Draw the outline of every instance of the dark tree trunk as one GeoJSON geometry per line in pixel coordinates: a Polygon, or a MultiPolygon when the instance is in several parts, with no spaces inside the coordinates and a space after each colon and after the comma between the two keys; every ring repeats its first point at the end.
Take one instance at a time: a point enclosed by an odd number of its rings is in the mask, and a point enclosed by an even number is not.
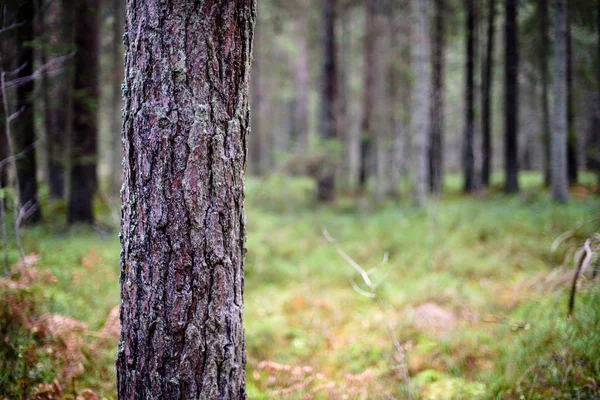
{"type": "MultiPolygon", "coordinates": [[[[570,20],[568,10],[567,11],[567,32],[568,30],[567,39],[567,105],[568,109],[567,114],[567,124],[568,128],[567,149],[568,180],[570,185],[578,184],[578,140],[576,131],[575,118],[574,87],[573,54],[573,40],[570,20]]],[[[569,7],[567,2],[567,8],[569,7]]]]}
{"type": "Polygon", "coordinates": [[[518,30],[517,16],[518,10],[518,0],[505,0],[505,99],[504,103],[505,123],[505,172],[506,176],[505,191],[508,193],[516,193],[519,191],[518,174],[518,122],[519,118],[518,114],[519,108],[518,101],[519,97],[518,76],[519,63],[518,30]]]}
{"type": "Polygon", "coordinates": [[[433,194],[441,194],[443,182],[443,138],[444,116],[444,99],[445,91],[444,87],[445,45],[445,15],[446,9],[445,0],[435,0],[435,8],[432,61],[432,103],[431,126],[430,151],[430,188],[433,194]]]}
{"type": "Polygon", "coordinates": [[[544,183],[547,188],[551,183],[551,127],[549,93],[549,61],[548,57],[550,45],[549,30],[549,10],[548,0],[539,0],[538,5],[538,9],[541,33],[541,42],[539,56],[542,92],[541,101],[541,127],[544,157],[544,183]]]}
{"type": "MultiPolygon", "coordinates": [[[[324,21],[324,56],[323,60],[321,133],[323,140],[327,141],[339,138],[337,126],[338,122],[338,77],[336,35],[336,16],[337,0],[322,0],[324,21]]],[[[321,171],[318,181],[318,192],[317,196],[320,201],[332,201],[335,196],[335,164],[334,160],[323,160],[321,171]]]]}
{"type": "Polygon", "coordinates": [[[244,173],[249,125],[248,89],[256,2],[252,0],[209,2],[194,0],[155,3],[127,0],[124,125],[123,129],[124,169],[121,268],[121,339],[116,362],[119,399],[245,399],[245,339],[243,321],[243,295],[245,240],[244,173]]]}
{"type": "Polygon", "coordinates": [[[492,101],[491,103],[493,88],[494,50],[495,24],[496,4],[496,0],[489,0],[487,11],[487,37],[483,67],[481,104],[482,108],[482,152],[481,156],[482,160],[481,169],[481,184],[485,187],[489,187],[492,169],[492,121],[492,101]]]}
{"type": "Polygon", "coordinates": [[[466,31],[467,35],[466,46],[466,70],[465,111],[465,132],[463,154],[464,182],[463,189],[466,193],[474,190],[474,143],[475,121],[475,100],[474,102],[475,86],[474,80],[475,74],[475,63],[476,39],[475,37],[477,29],[474,0],[465,0],[467,12],[467,22],[466,31]]]}
{"type": "Polygon", "coordinates": [[[73,125],[71,143],[71,178],[68,217],[69,223],[84,222],[93,222],[93,200],[97,187],[97,174],[96,170],[97,156],[97,139],[98,135],[97,120],[97,106],[99,95],[98,79],[99,69],[98,61],[99,53],[99,0],[86,0],[78,3],[76,10],[74,42],[76,47],[76,53],[74,59],[74,77],[73,125]]]}
{"type": "MultiPolygon", "coordinates": [[[[19,195],[21,206],[35,207],[28,221],[35,223],[41,221],[41,213],[38,201],[38,184],[36,175],[37,171],[35,152],[36,133],[35,132],[33,99],[34,87],[34,82],[30,81],[17,87],[16,91],[17,109],[22,110],[18,118],[12,125],[16,154],[25,153],[17,161],[17,172],[19,184],[19,195]]],[[[34,1],[22,1],[18,7],[17,20],[25,24],[18,29],[18,43],[19,47],[18,66],[24,66],[20,73],[21,77],[33,75],[34,52],[30,42],[34,40],[34,1]]]]}
{"type": "Polygon", "coordinates": [[[364,63],[363,70],[364,74],[363,85],[363,111],[361,124],[360,141],[360,158],[359,181],[359,188],[361,192],[365,192],[368,179],[373,170],[373,145],[374,141],[373,122],[373,107],[376,95],[375,90],[375,43],[376,39],[375,18],[375,10],[374,1],[366,1],[365,4],[366,15],[365,20],[365,32],[363,49],[364,53],[364,63]]]}
{"type": "MultiPolygon", "coordinates": [[[[54,78],[50,78],[46,75],[42,75],[42,91],[44,103],[44,124],[47,136],[48,164],[48,180],[51,197],[55,199],[63,198],[65,190],[65,157],[67,133],[67,110],[69,91],[69,64],[64,71],[54,78]]],[[[70,7],[63,1],[59,3],[50,3],[50,21],[44,27],[50,38],[42,50],[41,57],[42,64],[48,61],[48,57],[60,56],[71,42],[70,27],[72,23],[70,7]]],[[[45,17],[39,16],[42,21],[45,17]]]]}
{"type": "Polygon", "coordinates": [[[112,82],[111,115],[111,133],[110,168],[109,187],[110,193],[114,196],[118,196],[122,180],[122,155],[121,142],[122,100],[121,85],[123,78],[123,32],[125,21],[123,0],[113,0],[112,9],[114,19],[113,24],[113,34],[111,50],[112,66],[112,72],[111,76],[112,82]]]}

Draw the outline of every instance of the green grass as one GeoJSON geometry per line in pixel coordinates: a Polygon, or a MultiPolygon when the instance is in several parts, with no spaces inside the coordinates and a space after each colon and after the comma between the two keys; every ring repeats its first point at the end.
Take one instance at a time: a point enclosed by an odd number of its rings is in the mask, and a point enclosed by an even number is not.
{"type": "MultiPolygon", "coordinates": [[[[248,252],[246,262],[245,314],[248,352],[248,389],[250,398],[276,398],[299,381],[292,373],[278,372],[262,361],[312,368],[299,375],[312,381],[289,396],[301,399],[315,391],[315,398],[336,398],[346,393],[352,398],[402,397],[404,392],[394,350],[384,324],[387,317],[407,352],[413,391],[424,398],[584,398],[594,396],[593,382],[599,382],[600,331],[599,290],[592,285],[579,294],[575,320],[566,320],[566,286],[558,283],[555,288],[545,278],[563,262],[564,248],[552,254],[552,243],[559,234],[571,229],[580,240],[596,229],[597,199],[592,194],[576,196],[568,206],[555,205],[539,188],[541,180],[537,174],[522,174],[523,195],[506,197],[495,187],[487,195],[460,195],[460,178],[451,175],[446,181],[447,195],[422,209],[413,208],[410,197],[377,205],[347,197],[330,206],[317,206],[313,200],[313,183],[307,179],[274,176],[265,181],[250,179],[247,185],[248,252]],[[360,286],[360,279],[322,234],[323,227],[336,238],[340,247],[366,269],[377,268],[373,275],[386,308],[383,313],[373,301],[352,290],[352,279],[360,286]],[[428,325],[423,311],[435,307],[442,316],[432,315],[428,325]]],[[[86,322],[92,332],[101,329],[111,309],[119,303],[118,272],[119,242],[115,231],[106,235],[90,228],[64,229],[58,212],[53,215],[51,227],[28,229],[24,235],[26,251],[41,254],[38,269],[49,269],[57,276],[57,283],[43,285],[43,311],[66,315],[86,322]]],[[[115,397],[113,364],[116,340],[104,347],[93,346],[98,338],[86,338],[95,350],[89,352],[84,374],[73,383],[78,391],[87,386],[110,399],[115,397]]],[[[590,185],[595,178],[584,175],[583,180],[590,185]]],[[[16,251],[10,251],[11,260],[17,261],[16,251]]]]}

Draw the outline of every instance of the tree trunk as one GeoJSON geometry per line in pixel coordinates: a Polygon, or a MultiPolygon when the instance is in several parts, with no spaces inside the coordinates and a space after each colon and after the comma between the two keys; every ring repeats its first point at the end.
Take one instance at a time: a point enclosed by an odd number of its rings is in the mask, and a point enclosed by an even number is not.
{"type": "Polygon", "coordinates": [[[567,42],[568,38],[567,25],[567,9],[566,0],[553,0],[553,28],[554,36],[553,73],[552,80],[554,105],[553,110],[552,164],[551,181],[552,179],[552,195],[554,200],[561,203],[566,203],[569,197],[568,188],[567,153],[567,110],[568,106],[567,101],[567,42]]]}
{"type": "Polygon", "coordinates": [[[490,183],[492,168],[492,128],[493,124],[492,111],[493,76],[494,64],[494,48],[495,26],[496,4],[496,0],[488,0],[487,28],[487,39],[485,51],[486,51],[483,65],[482,94],[481,98],[482,112],[482,153],[481,176],[481,183],[484,187],[488,187],[490,183]]]}
{"type": "Polygon", "coordinates": [[[518,173],[518,125],[519,97],[518,78],[519,60],[518,37],[518,21],[517,17],[518,9],[518,0],[505,0],[505,105],[504,109],[505,115],[505,172],[506,176],[505,191],[508,193],[515,193],[519,192],[518,173]]]}
{"type": "Polygon", "coordinates": [[[428,181],[429,175],[429,156],[430,114],[431,79],[429,23],[428,2],[423,0],[417,0],[415,5],[413,2],[414,22],[413,31],[414,35],[411,48],[411,55],[416,78],[414,86],[413,107],[411,125],[411,131],[414,138],[414,153],[416,157],[414,178],[415,182],[415,203],[422,206],[427,198],[427,193],[430,186],[428,181]]]}
{"type": "MultiPolygon", "coordinates": [[[[16,161],[19,186],[19,195],[21,206],[34,207],[33,211],[29,218],[29,222],[38,223],[41,219],[41,213],[38,201],[38,188],[35,144],[36,138],[33,101],[34,89],[34,84],[33,80],[17,87],[16,91],[17,109],[22,111],[13,125],[13,131],[16,154],[25,153],[16,161]]],[[[23,67],[20,73],[20,77],[31,76],[34,70],[34,52],[30,42],[34,40],[34,2],[29,0],[20,2],[17,13],[17,20],[23,24],[18,30],[18,41],[19,48],[18,65],[23,67]]]]}
{"type": "Polygon", "coordinates": [[[244,173],[249,125],[248,89],[256,2],[251,0],[208,2],[197,0],[180,0],[158,4],[128,0],[127,10],[124,125],[123,129],[124,170],[121,270],[121,339],[116,362],[119,399],[244,399],[246,354],[243,321],[243,295],[245,240],[244,173]]]}
{"type": "Polygon", "coordinates": [[[97,123],[97,106],[99,95],[98,77],[99,73],[99,0],[86,0],[78,3],[76,10],[74,42],[76,47],[76,53],[74,57],[74,75],[73,125],[71,141],[71,178],[68,217],[69,223],[86,222],[90,223],[94,221],[93,208],[93,200],[97,187],[97,174],[96,170],[98,130],[97,123]]]}
{"type": "Polygon", "coordinates": [[[375,62],[376,57],[375,46],[377,31],[375,25],[375,0],[370,0],[365,2],[365,7],[366,15],[365,19],[364,50],[364,58],[363,101],[363,112],[361,124],[360,141],[360,149],[361,151],[359,177],[359,188],[361,192],[365,192],[368,179],[373,170],[374,158],[372,153],[373,149],[374,136],[373,127],[373,118],[374,104],[376,95],[375,90],[375,81],[376,77],[375,62]]]}
{"type": "Polygon", "coordinates": [[[307,23],[302,16],[302,19],[297,28],[298,32],[297,36],[298,52],[294,65],[296,78],[296,84],[298,92],[296,102],[295,112],[296,140],[295,144],[298,151],[304,151],[308,148],[309,136],[309,94],[310,90],[309,73],[309,50],[307,42],[307,23]]]}
{"type": "Polygon", "coordinates": [[[570,20],[568,16],[568,3],[567,6],[567,79],[567,158],[568,180],[571,185],[578,183],[578,140],[576,131],[575,118],[574,89],[573,55],[573,40],[570,20]]]}
{"type": "Polygon", "coordinates": [[[474,143],[475,121],[475,84],[474,80],[475,76],[475,55],[477,43],[475,38],[477,29],[474,0],[465,0],[467,12],[467,27],[466,31],[467,35],[466,46],[466,66],[465,70],[466,74],[465,81],[466,86],[465,95],[465,131],[463,153],[464,183],[463,190],[468,193],[473,191],[474,187],[475,164],[474,159],[474,143]]]}
{"type": "Polygon", "coordinates": [[[433,65],[432,86],[433,84],[432,95],[431,130],[430,147],[430,188],[433,193],[438,195],[442,193],[443,179],[443,138],[444,116],[444,85],[445,31],[445,15],[446,9],[445,0],[435,0],[435,18],[432,60],[433,65]]]}
{"type": "MultiPolygon", "coordinates": [[[[323,141],[329,141],[339,138],[337,126],[338,122],[338,77],[336,35],[336,0],[322,0],[324,21],[324,47],[322,89],[322,100],[321,133],[323,141]]],[[[320,201],[332,201],[335,196],[335,160],[327,159],[322,160],[321,170],[318,180],[318,192],[317,196],[320,201]]]]}
{"type": "Polygon", "coordinates": [[[110,137],[111,141],[109,183],[109,190],[112,196],[118,196],[122,180],[122,154],[121,137],[122,111],[122,101],[121,84],[123,80],[123,33],[125,21],[123,0],[113,0],[112,9],[114,21],[113,22],[112,43],[111,47],[112,69],[111,77],[112,81],[112,95],[110,107],[111,113],[111,132],[110,137]]]}
{"type": "Polygon", "coordinates": [[[549,28],[548,0],[539,0],[538,5],[538,10],[541,29],[541,42],[539,56],[542,92],[541,101],[541,124],[542,138],[544,150],[544,183],[547,188],[551,183],[551,139],[551,126],[549,96],[549,63],[548,56],[550,47],[549,28]]]}

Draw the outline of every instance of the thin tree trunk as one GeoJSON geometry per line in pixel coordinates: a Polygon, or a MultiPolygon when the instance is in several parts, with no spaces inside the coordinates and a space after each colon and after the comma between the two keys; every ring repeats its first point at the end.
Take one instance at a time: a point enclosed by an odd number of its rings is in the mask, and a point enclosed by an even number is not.
{"type": "Polygon", "coordinates": [[[413,107],[411,123],[411,131],[414,138],[414,153],[416,158],[414,180],[415,178],[415,204],[422,205],[426,202],[429,186],[429,158],[430,112],[431,78],[429,23],[428,2],[423,0],[417,0],[413,7],[414,16],[413,37],[411,49],[411,55],[416,78],[413,90],[413,107]]]}
{"type": "Polygon", "coordinates": [[[435,6],[433,49],[432,59],[433,65],[432,88],[432,100],[430,157],[430,188],[433,193],[438,195],[442,193],[443,177],[443,138],[444,116],[444,99],[445,91],[444,87],[445,45],[445,17],[446,7],[445,0],[435,0],[434,4],[435,6]]]}
{"type": "MultiPolygon", "coordinates": [[[[568,129],[567,138],[567,164],[569,184],[573,185],[578,183],[578,140],[576,131],[575,118],[574,87],[573,54],[573,41],[570,18],[567,16],[567,74],[567,125],[568,129]]],[[[568,2],[567,5],[567,15],[569,14],[568,11],[568,2]]]]}
{"type": "Polygon", "coordinates": [[[474,176],[475,172],[474,151],[475,115],[475,55],[477,43],[475,37],[477,29],[474,0],[465,0],[467,12],[467,27],[466,31],[467,35],[466,46],[466,66],[465,70],[466,76],[465,82],[466,86],[465,95],[465,111],[466,115],[465,122],[465,132],[463,152],[464,181],[463,190],[468,193],[473,191],[474,187],[474,176]]]}
{"type": "Polygon", "coordinates": [[[550,114],[549,91],[549,61],[548,57],[550,45],[549,30],[549,25],[548,0],[539,0],[538,4],[538,8],[541,30],[541,41],[539,57],[541,77],[542,94],[541,99],[541,124],[542,138],[544,150],[544,183],[546,187],[550,187],[551,181],[551,167],[552,163],[551,148],[552,134],[550,114]]]}
{"type": "MultiPolygon", "coordinates": [[[[36,155],[35,147],[36,137],[34,118],[33,96],[34,92],[34,82],[30,81],[17,87],[16,91],[17,109],[22,110],[17,121],[13,124],[14,132],[15,154],[24,152],[23,156],[16,161],[19,186],[19,195],[21,206],[34,207],[33,211],[29,218],[29,222],[38,223],[41,219],[41,212],[38,201],[38,191],[36,155]]],[[[30,0],[20,2],[17,12],[17,20],[23,24],[18,30],[18,40],[19,50],[18,65],[23,67],[19,76],[32,76],[34,69],[34,52],[30,42],[34,40],[34,2],[30,0]]]]}
{"type": "Polygon", "coordinates": [[[123,80],[123,33],[125,21],[123,0],[113,0],[112,9],[114,21],[113,22],[113,34],[111,50],[112,66],[112,72],[111,76],[112,80],[111,117],[111,138],[109,189],[112,196],[118,196],[122,180],[122,150],[121,141],[122,101],[121,84],[123,80]]]}
{"type": "Polygon", "coordinates": [[[569,197],[568,188],[567,153],[567,110],[568,106],[567,99],[567,42],[568,38],[567,19],[567,9],[566,0],[553,0],[553,29],[554,35],[553,74],[552,78],[554,107],[553,108],[552,166],[552,172],[551,174],[553,199],[558,202],[563,203],[567,202],[569,197]]]}
{"type": "Polygon", "coordinates": [[[298,47],[298,53],[295,62],[296,85],[298,92],[295,111],[295,115],[297,139],[295,144],[298,151],[304,151],[308,148],[309,136],[309,93],[310,89],[309,74],[309,51],[306,38],[307,36],[307,23],[302,16],[302,20],[299,22],[297,39],[298,47]]]}
{"type": "MultiPolygon", "coordinates": [[[[324,141],[339,139],[338,128],[338,77],[336,34],[336,16],[337,0],[322,0],[324,21],[324,47],[322,89],[322,99],[321,134],[324,141]]],[[[318,191],[317,196],[320,201],[332,201],[335,196],[335,160],[329,159],[323,159],[318,181],[318,191]]]]}
{"type": "Polygon", "coordinates": [[[98,76],[99,72],[99,17],[98,8],[99,0],[87,0],[78,2],[75,21],[75,39],[76,53],[74,59],[74,77],[73,126],[71,142],[72,159],[68,219],[69,223],[86,222],[90,223],[94,221],[93,208],[93,200],[97,187],[97,170],[96,172],[98,131],[97,122],[97,104],[99,96],[98,76]]]}
{"type": "Polygon", "coordinates": [[[375,21],[376,18],[375,13],[374,0],[365,1],[366,18],[365,16],[365,30],[363,50],[364,52],[364,64],[363,69],[364,73],[363,86],[363,110],[360,133],[360,154],[359,187],[360,191],[364,193],[369,177],[372,173],[374,161],[373,158],[373,144],[375,135],[373,131],[373,118],[374,104],[376,95],[375,90],[375,60],[376,56],[375,51],[376,32],[375,21]]]}
{"type": "Polygon", "coordinates": [[[127,7],[124,126],[124,170],[121,270],[121,338],[117,359],[118,396],[122,399],[245,399],[245,338],[243,320],[243,293],[245,244],[244,171],[249,120],[248,93],[254,21],[256,16],[256,0],[210,2],[191,0],[157,4],[128,0],[127,7]]]}
{"type": "Polygon", "coordinates": [[[519,90],[518,83],[519,56],[518,39],[518,25],[517,21],[518,7],[518,0],[505,0],[505,99],[504,103],[505,121],[505,172],[506,176],[505,191],[508,193],[516,193],[519,191],[518,174],[518,131],[519,112],[518,95],[519,90]]]}
{"type": "Polygon", "coordinates": [[[493,86],[494,56],[495,24],[496,6],[496,0],[488,0],[486,51],[483,65],[482,94],[481,98],[482,104],[482,151],[481,182],[484,187],[488,187],[490,183],[492,168],[492,157],[493,153],[492,140],[492,128],[493,124],[492,105],[493,86]]]}

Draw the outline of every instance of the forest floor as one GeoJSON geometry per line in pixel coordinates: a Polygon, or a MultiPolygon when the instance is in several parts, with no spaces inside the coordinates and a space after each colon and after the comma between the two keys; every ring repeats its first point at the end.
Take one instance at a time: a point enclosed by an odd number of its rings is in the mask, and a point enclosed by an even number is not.
{"type": "MultiPolygon", "coordinates": [[[[312,182],[305,179],[273,176],[266,182],[250,179],[247,185],[248,252],[246,265],[245,316],[248,355],[247,384],[249,398],[343,399],[407,398],[401,363],[385,324],[390,324],[406,356],[413,398],[436,399],[517,398],[592,398],[600,395],[600,287],[585,282],[579,290],[574,318],[566,318],[568,292],[573,274],[574,251],[597,227],[599,202],[592,190],[593,175],[583,175],[584,184],[573,189],[572,202],[565,206],[555,205],[540,188],[539,175],[523,174],[523,194],[508,198],[495,189],[484,195],[460,195],[458,176],[447,179],[447,194],[420,210],[412,206],[410,199],[373,206],[370,202],[341,197],[333,206],[314,206],[312,182]],[[353,267],[337,252],[338,247],[366,270],[370,270],[381,304],[357,291],[368,290],[353,267]],[[552,245],[561,234],[565,240],[555,251],[552,245]],[[338,241],[333,245],[323,234],[323,228],[338,241]]],[[[63,398],[92,398],[92,390],[101,397],[116,398],[114,361],[118,339],[119,269],[119,243],[113,218],[105,205],[98,208],[106,215],[105,228],[64,227],[64,205],[56,203],[45,226],[24,230],[23,247],[35,265],[0,283],[0,398],[61,391],[63,398]]],[[[19,261],[15,248],[9,253],[12,263],[19,261]]]]}

